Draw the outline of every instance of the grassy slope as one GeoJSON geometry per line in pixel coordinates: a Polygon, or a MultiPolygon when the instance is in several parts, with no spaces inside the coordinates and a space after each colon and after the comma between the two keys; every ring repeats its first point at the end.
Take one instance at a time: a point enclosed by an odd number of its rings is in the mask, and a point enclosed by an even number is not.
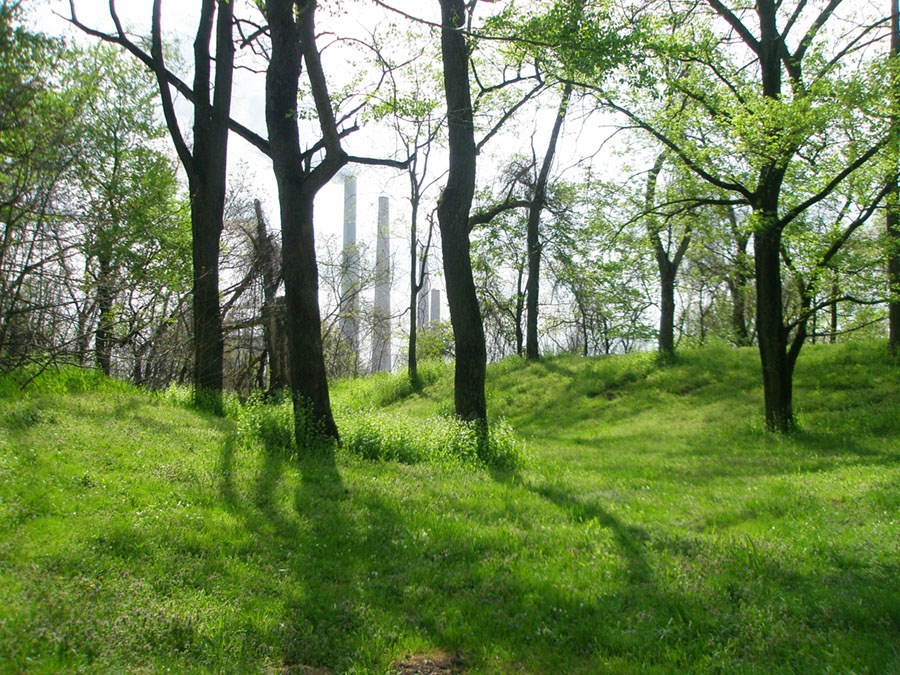
{"type": "MultiPolygon", "coordinates": [[[[469,672],[643,672],[900,671],[900,365],[882,356],[883,346],[847,345],[805,348],[798,367],[795,399],[803,431],[785,440],[762,432],[758,358],[752,350],[709,349],[684,353],[676,364],[662,369],[645,355],[590,360],[555,358],[532,366],[513,360],[493,366],[488,377],[491,414],[505,416],[527,439],[531,463],[513,474],[462,467],[369,462],[339,453],[336,465],[314,459],[296,461],[240,449],[231,421],[210,418],[117,385],[91,393],[37,394],[27,399],[0,398],[0,671],[277,671],[283,667],[316,666],[339,672],[386,672],[404,654],[441,649],[460,654],[469,672]]],[[[450,408],[450,377],[445,371],[420,395],[398,397],[404,388],[384,377],[336,386],[335,396],[348,416],[361,400],[423,417],[450,408]]]]}

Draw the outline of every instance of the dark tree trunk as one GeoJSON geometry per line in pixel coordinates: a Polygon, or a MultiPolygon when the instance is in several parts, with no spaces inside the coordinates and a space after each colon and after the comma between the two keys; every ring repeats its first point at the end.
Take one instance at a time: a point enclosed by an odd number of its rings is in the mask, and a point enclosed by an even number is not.
{"type": "Polygon", "coordinates": [[[194,382],[198,393],[205,392],[213,396],[212,405],[218,409],[219,405],[215,400],[223,390],[223,350],[224,344],[219,299],[218,266],[224,202],[224,177],[223,173],[221,200],[212,191],[209,186],[194,191],[192,207],[193,307],[194,361],[194,382]]]}
{"type": "Polygon", "coordinates": [[[747,278],[739,279],[735,278],[728,283],[732,298],[732,308],[731,317],[732,329],[734,333],[734,342],[737,347],[750,346],[750,336],[746,320],[746,292],[747,278]]]}
{"type": "Polygon", "coordinates": [[[418,386],[419,380],[417,368],[417,317],[416,313],[419,288],[417,275],[419,264],[417,234],[417,204],[413,204],[412,213],[410,243],[410,296],[409,301],[410,321],[408,337],[408,375],[410,382],[413,386],[418,386]]]}
{"type": "Polygon", "coordinates": [[[546,202],[546,191],[553,159],[572,90],[572,84],[565,84],[557,114],[539,174],[535,186],[535,190],[529,208],[527,226],[528,277],[526,287],[526,357],[530,360],[537,360],[539,356],[538,333],[538,319],[540,272],[542,249],[540,241],[540,218],[546,202]]]}
{"type": "Polygon", "coordinates": [[[838,304],[837,299],[839,296],[839,286],[837,280],[835,279],[832,285],[832,302],[830,310],[830,343],[834,344],[837,340],[838,328],[838,304]]]}
{"type": "Polygon", "coordinates": [[[448,114],[449,168],[448,180],[438,206],[447,296],[456,347],[455,376],[455,409],[457,416],[464,420],[487,423],[485,391],[486,349],[483,327],[470,260],[469,216],[475,188],[476,154],[468,71],[468,49],[461,28],[465,23],[466,7],[463,0],[439,0],[442,17],[441,39],[444,83],[448,114]]]}
{"type": "MultiPolygon", "coordinates": [[[[795,425],[792,409],[792,370],[803,341],[795,341],[790,357],[787,351],[788,331],[784,323],[782,299],[783,286],[781,276],[781,242],[783,225],[778,222],[778,205],[786,167],[773,161],[763,166],[760,172],[754,209],[759,222],[754,238],[757,299],[757,330],[763,375],[766,425],[769,430],[784,433],[793,432],[795,425]]],[[[781,63],[783,44],[776,25],[776,0],[758,0],[756,8],[760,23],[759,57],[763,96],[775,100],[780,99],[782,82],[781,63]]],[[[793,64],[797,71],[799,78],[799,64],[793,64]]]]}
{"type": "MultiPolygon", "coordinates": [[[[889,350],[900,355],[900,202],[900,183],[897,172],[898,155],[900,155],[900,142],[897,137],[900,133],[900,120],[893,116],[891,127],[892,138],[889,146],[893,151],[893,160],[895,164],[889,178],[891,189],[887,199],[888,208],[886,220],[888,247],[887,275],[889,297],[888,310],[889,334],[889,350]]],[[[900,58],[900,7],[897,0],[891,0],[891,28],[890,55],[895,60],[900,58]]],[[[895,104],[900,98],[900,92],[895,84],[892,94],[895,104]]]]}
{"type": "Polygon", "coordinates": [[[675,300],[674,296],[676,269],[666,256],[657,255],[657,259],[660,282],[660,319],[658,341],[658,349],[661,354],[670,356],[674,354],[675,349],[674,334],[675,300]]]}
{"type": "Polygon", "coordinates": [[[112,265],[108,257],[101,255],[98,259],[99,271],[97,281],[97,296],[98,322],[95,334],[95,354],[97,367],[108,377],[111,372],[111,356],[113,341],[113,313],[114,292],[111,286],[112,282],[112,265]]]}
{"type": "Polygon", "coordinates": [[[411,222],[410,245],[410,296],[409,301],[410,323],[408,338],[408,375],[411,385],[417,389],[422,386],[418,374],[417,342],[418,332],[417,318],[418,296],[424,286],[425,271],[432,240],[432,227],[429,223],[428,237],[421,260],[419,254],[419,247],[417,238],[420,197],[420,188],[414,170],[410,170],[409,176],[411,185],[411,222]]]}
{"type": "MultiPolygon", "coordinates": [[[[318,277],[313,227],[313,202],[311,197],[295,201],[291,199],[283,200],[281,210],[284,257],[285,296],[290,364],[290,378],[298,425],[303,423],[304,405],[308,405],[314,420],[322,426],[322,432],[328,437],[339,439],[338,432],[331,410],[321,334],[321,321],[318,302],[318,277]]],[[[279,180],[279,195],[284,194],[279,180]]]]}
{"type": "Polygon", "coordinates": [[[779,229],[771,227],[757,232],[754,238],[757,299],[757,332],[763,375],[766,425],[769,430],[787,433],[795,429],[792,411],[792,381],[793,363],[787,352],[787,334],[783,319],[781,268],[780,252],[781,234],[779,229]]]}
{"type": "Polygon", "coordinates": [[[174,107],[163,57],[161,29],[161,0],[153,0],[152,63],[160,89],[164,117],[177,152],[188,176],[191,204],[193,281],[194,385],[198,403],[221,413],[221,394],[223,387],[223,336],[219,297],[219,239],[222,231],[226,181],[228,132],[233,76],[234,48],[232,37],[233,2],[228,0],[203,0],[194,44],[193,123],[193,149],[189,148],[181,133],[174,107]],[[215,31],[215,75],[212,83],[210,43],[215,31]]]}
{"type": "Polygon", "coordinates": [[[308,421],[312,421],[325,437],[339,440],[338,430],[332,414],[326,376],[318,299],[318,279],[313,222],[313,201],[316,193],[348,160],[341,150],[315,43],[314,17],[315,3],[309,0],[301,4],[295,14],[293,0],[268,0],[267,9],[272,48],[266,79],[266,117],[274,171],[278,188],[282,233],[283,270],[290,364],[290,381],[294,407],[295,431],[299,442],[307,435],[308,421]],[[301,57],[308,71],[326,146],[326,158],[312,170],[304,171],[297,124],[297,107],[301,57]]]}
{"type": "Polygon", "coordinates": [[[890,299],[888,308],[889,316],[889,349],[894,353],[900,353],[900,220],[896,206],[888,212],[888,244],[890,253],[888,259],[888,280],[890,299]]]}
{"type": "Polygon", "coordinates": [[[734,342],[738,347],[749,346],[751,342],[746,317],[747,286],[751,277],[747,255],[748,236],[739,230],[733,207],[729,207],[727,213],[732,232],[735,239],[735,262],[731,273],[727,275],[727,281],[732,298],[732,327],[734,334],[734,342]]]}
{"type": "Polygon", "coordinates": [[[515,324],[514,327],[516,343],[516,352],[517,356],[522,356],[524,348],[523,317],[525,309],[525,292],[523,292],[522,285],[524,270],[520,264],[517,279],[517,288],[514,320],[515,324]]]}
{"type": "Polygon", "coordinates": [[[658,338],[658,350],[662,356],[671,357],[675,352],[674,329],[675,307],[675,281],[680,263],[691,241],[691,229],[688,227],[673,256],[663,244],[660,235],[660,226],[655,215],[653,214],[657,181],[666,159],[667,153],[663,152],[657,158],[648,175],[645,197],[645,209],[648,220],[648,237],[654,250],[660,282],[660,320],[658,338]]]}

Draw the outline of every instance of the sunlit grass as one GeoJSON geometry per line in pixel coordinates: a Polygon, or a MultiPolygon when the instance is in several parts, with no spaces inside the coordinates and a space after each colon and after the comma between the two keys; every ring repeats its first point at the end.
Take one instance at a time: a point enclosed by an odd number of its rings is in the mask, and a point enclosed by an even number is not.
{"type": "MultiPolygon", "coordinates": [[[[650,355],[590,359],[559,357],[532,364],[510,359],[489,370],[489,411],[505,419],[527,444],[528,462],[513,469],[487,468],[484,463],[380,456],[376,462],[342,448],[333,456],[283,451],[284,407],[248,408],[226,399],[226,419],[198,413],[176,395],[152,396],[103,379],[49,378],[26,395],[0,385],[0,672],[273,672],[307,665],[341,673],[384,673],[407,654],[442,650],[459,656],[468,672],[583,673],[612,672],[890,672],[900,670],[896,637],[900,628],[900,364],[884,355],[883,344],[804,348],[798,367],[795,399],[801,431],[786,439],[763,431],[758,357],[753,350],[696,349],[663,366],[650,355]]],[[[332,393],[340,424],[349,442],[354,420],[378,420],[382,440],[409,424],[408,448],[451,408],[452,369],[441,365],[420,392],[407,387],[401,374],[339,384],[332,393]]]]}

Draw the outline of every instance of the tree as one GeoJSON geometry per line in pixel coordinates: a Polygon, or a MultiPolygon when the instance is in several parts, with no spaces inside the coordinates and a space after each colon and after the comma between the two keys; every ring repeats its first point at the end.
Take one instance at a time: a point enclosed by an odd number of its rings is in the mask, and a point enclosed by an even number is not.
{"type": "Polygon", "coordinates": [[[467,16],[464,0],[439,0],[441,11],[441,42],[444,86],[448,115],[449,170],[446,184],[438,204],[438,217],[441,233],[446,287],[456,350],[454,388],[455,412],[461,419],[485,424],[487,420],[485,391],[486,357],[485,338],[472,270],[469,241],[469,217],[475,190],[476,150],[468,65],[468,49],[463,31],[467,16]]]}
{"type": "Polygon", "coordinates": [[[349,156],[341,144],[341,138],[356,128],[339,129],[316,42],[315,17],[316,0],[267,0],[265,13],[268,22],[271,50],[266,76],[266,119],[269,136],[268,153],[272,159],[278,190],[282,230],[283,264],[290,364],[290,377],[298,439],[304,432],[307,416],[311,416],[323,437],[340,440],[330,405],[321,332],[321,317],[318,302],[318,279],[313,220],[313,203],[317,192],[349,162],[405,168],[406,163],[349,156]],[[301,66],[305,66],[321,137],[306,150],[301,149],[298,125],[298,100],[301,66]],[[320,152],[324,155],[316,165],[312,161],[320,152]]]}
{"type": "MultiPolygon", "coordinates": [[[[372,46],[378,62],[388,75],[390,88],[387,96],[370,107],[370,114],[376,119],[389,119],[407,162],[406,172],[409,183],[410,223],[409,248],[409,280],[407,365],[409,380],[414,387],[419,387],[417,342],[418,338],[417,309],[419,295],[423,290],[429,258],[433,244],[433,217],[429,217],[427,234],[420,235],[420,216],[425,193],[440,180],[429,173],[432,155],[443,129],[443,119],[438,113],[440,103],[433,89],[436,73],[432,70],[433,56],[427,48],[406,44],[413,52],[411,57],[406,54],[399,58],[392,58],[385,52],[385,43],[397,40],[392,34],[385,41],[372,35],[372,46]],[[402,78],[398,76],[399,63],[403,63],[402,78]]],[[[414,33],[406,37],[411,40],[421,40],[423,36],[414,33]]]]}
{"type": "Polygon", "coordinates": [[[79,247],[92,288],[87,290],[97,310],[94,346],[96,364],[105,374],[110,375],[112,351],[117,341],[114,302],[127,286],[143,285],[140,280],[153,273],[160,242],[172,237],[170,229],[179,227],[176,174],[170,158],[153,148],[153,141],[160,139],[166,131],[156,123],[152,102],[154,95],[153,86],[136,64],[121,61],[111,48],[96,48],[84,54],[73,54],[78,64],[66,76],[83,82],[89,102],[79,120],[83,149],[73,166],[73,179],[83,210],[77,217],[84,227],[84,243],[79,247]]]}
{"type": "MultiPolygon", "coordinates": [[[[660,34],[651,46],[659,57],[692,64],[686,76],[674,83],[677,91],[696,103],[698,114],[689,120],[601,94],[604,105],[624,115],[630,123],[649,132],[701,179],[730,195],[729,199],[709,198],[704,203],[746,205],[751,209],[756,287],[758,344],[761,356],[767,429],[789,433],[794,427],[791,376],[806,334],[811,307],[803,311],[800,321],[786,321],[783,304],[782,259],[784,229],[834,192],[841,183],[882,152],[887,135],[874,107],[882,92],[876,85],[878,65],[862,60],[862,49],[877,37],[878,19],[827,43],[824,27],[833,23],[842,0],[834,0],[818,11],[802,2],[792,9],[772,0],[759,0],[753,9],[731,9],[719,0],[708,0],[708,7],[692,6],[679,16],[671,33],[660,34]]],[[[839,246],[874,213],[874,206],[860,211],[833,240],[839,246]]],[[[867,203],[878,204],[884,191],[876,189],[867,203]]]]}
{"type": "Polygon", "coordinates": [[[65,64],[64,44],[28,30],[21,25],[22,12],[20,3],[3,3],[0,7],[0,221],[3,225],[0,235],[0,368],[6,371],[38,358],[43,364],[64,355],[76,341],[77,322],[68,314],[73,300],[58,280],[71,281],[73,251],[66,220],[58,217],[72,166],[83,150],[78,124],[87,102],[81,80],[54,82],[53,71],[65,64]]]}
{"type": "Polygon", "coordinates": [[[472,244],[473,265],[485,329],[489,359],[494,360],[502,359],[510,353],[523,356],[525,346],[524,323],[525,301],[525,280],[527,265],[527,253],[522,235],[524,224],[521,213],[511,212],[495,218],[474,233],[472,244]]]}
{"type": "MultiPolygon", "coordinates": [[[[894,112],[891,118],[889,146],[893,165],[888,178],[886,229],[888,253],[887,268],[889,301],[888,306],[889,318],[889,350],[894,353],[900,353],[900,176],[898,176],[898,164],[900,157],[900,113],[894,112]]],[[[900,85],[896,71],[897,63],[900,59],[900,7],[897,0],[890,0],[890,57],[894,63],[891,80],[892,86],[890,90],[894,105],[900,104],[900,85]]]]}
{"type": "Polygon", "coordinates": [[[660,315],[658,337],[658,350],[662,356],[671,357],[675,350],[674,330],[675,310],[675,282],[679,267],[691,241],[693,230],[690,221],[683,227],[681,236],[672,250],[673,229],[671,224],[665,228],[668,241],[664,244],[661,235],[663,228],[660,222],[659,214],[654,210],[659,177],[665,163],[668,152],[660,153],[648,174],[645,197],[645,207],[647,235],[653,250],[658,269],[660,289],[660,315]]]}
{"type": "Polygon", "coordinates": [[[318,299],[318,283],[313,222],[313,201],[316,194],[349,160],[341,146],[335,118],[315,41],[314,16],[317,2],[309,0],[296,3],[292,0],[267,0],[266,11],[271,42],[271,54],[266,75],[266,119],[278,191],[282,231],[283,259],[291,383],[298,440],[302,438],[306,413],[322,426],[323,435],[337,440],[339,435],[331,410],[325,370],[318,299]],[[317,166],[311,168],[300,145],[297,107],[301,63],[306,66],[321,130],[325,156],[317,166]]]}
{"type": "Polygon", "coordinates": [[[541,249],[539,232],[541,216],[546,200],[547,185],[556,147],[573,89],[571,82],[564,85],[555,121],[530,201],[528,210],[527,231],[528,273],[526,288],[526,355],[529,360],[539,359],[538,332],[538,315],[540,280],[541,249]]]}
{"type": "Polygon", "coordinates": [[[154,0],[152,10],[151,50],[149,54],[128,37],[115,10],[114,3],[110,3],[110,13],[116,27],[116,33],[108,34],[87,27],[77,19],[74,0],[70,0],[70,21],[85,33],[122,46],[149,67],[156,76],[165,121],[178,156],[187,174],[191,201],[193,288],[194,382],[199,401],[220,412],[223,383],[223,334],[219,298],[219,277],[218,264],[226,188],[226,163],[235,49],[232,37],[234,0],[202,0],[194,46],[194,85],[189,89],[169,72],[164,61],[161,27],[161,0],[154,0]],[[181,93],[188,94],[194,110],[192,147],[184,139],[175,110],[171,88],[173,83],[181,93]],[[211,68],[213,58],[209,48],[215,27],[215,74],[211,68]]]}

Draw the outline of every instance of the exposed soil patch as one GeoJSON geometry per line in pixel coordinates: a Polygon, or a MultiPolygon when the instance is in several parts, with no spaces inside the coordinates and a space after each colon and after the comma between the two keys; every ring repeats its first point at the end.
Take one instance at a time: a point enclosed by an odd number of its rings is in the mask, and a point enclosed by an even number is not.
{"type": "Polygon", "coordinates": [[[291,666],[285,666],[279,671],[279,675],[333,675],[332,671],[324,668],[319,668],[302,665],[293,665],[291,666]]]}
{"type": "Polygon", "coordinates": [[[398,675],[463,675],[465,671],[461,660],[458,655],[454,655],[439,651],[426,654],[406,655],[404,659],[393,664],[394,672],[398,675]]]}

